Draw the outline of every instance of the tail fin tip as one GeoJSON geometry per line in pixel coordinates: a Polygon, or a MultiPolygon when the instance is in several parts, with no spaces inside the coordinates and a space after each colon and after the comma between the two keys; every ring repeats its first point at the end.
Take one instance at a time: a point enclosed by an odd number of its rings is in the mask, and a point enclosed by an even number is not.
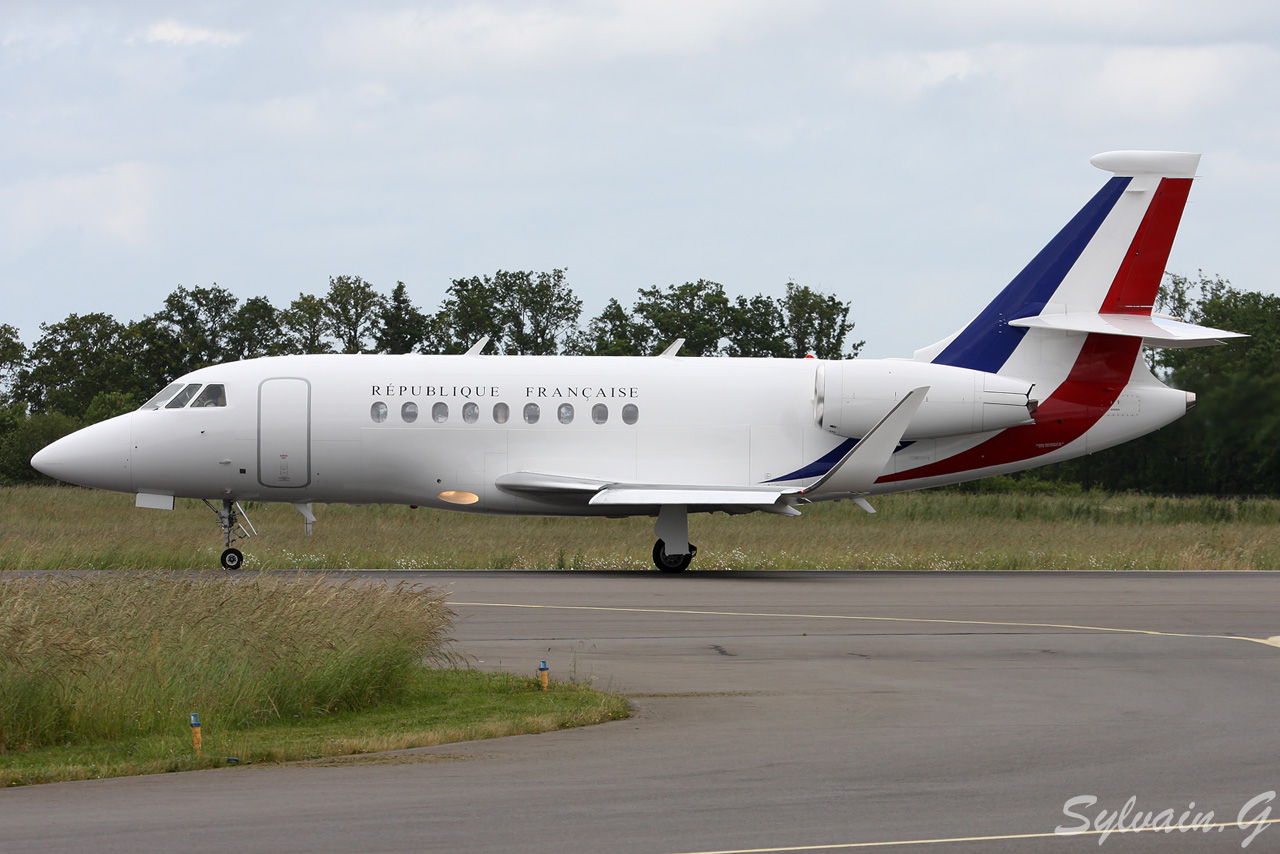
{"type": "Polygon", "coordinates": [[[1109,172],[1121,177],[1135,177],[1139,175],[1158,175],[1166,177],[1194,177],[1201,157],[1200,153],[1164,151],[1130,150],[1119,150],[1101,153],[1091,158],[1090,163],[1098,169],[1109,172]]]}

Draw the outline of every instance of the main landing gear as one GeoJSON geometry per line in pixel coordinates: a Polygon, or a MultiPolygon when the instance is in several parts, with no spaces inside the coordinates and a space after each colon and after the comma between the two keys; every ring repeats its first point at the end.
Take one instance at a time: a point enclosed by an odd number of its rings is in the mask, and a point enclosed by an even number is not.
{"type": "Polygon", "coordinates": [[[653,551],[653,560],[659,571],[671,573],[680,572],[687,569],[697,552],[697,546],[689,544],[689,551],[684,554],[668,554],[666,550],[666,543],[660,538],[655,544],[653,551]]]}
{"type": "Polygon", "coordinates": [[[653,561],[660,571],[670,573],[680,572],[687,569],[697,552],[697,548],[688,542],[688,518],[686,505],[661,505],[654,528],[654,535],[658,538],[653,550],[653,561]]]}
{"type": "Polygon", "coordinates": [[[229,499],[222,500],[220,510],[206,499],[204,503],[217,514],[219,524],[223,531],[225,548],[221,556],[220,563],[224,570],[239,570],[243,564],[243,552],[231,546],[232,542],[252,536],[256,531],[247,516],[237,502],[229,499]]]}

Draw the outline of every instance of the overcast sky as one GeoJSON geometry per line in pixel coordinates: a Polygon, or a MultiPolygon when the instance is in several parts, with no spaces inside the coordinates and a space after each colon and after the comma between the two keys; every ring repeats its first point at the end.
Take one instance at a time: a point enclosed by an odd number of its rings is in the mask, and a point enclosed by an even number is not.
{"type": "Polygon", "coordinates": [[[1087,158],[1120,147],[1189,150],[1205,154],[1169,268],[1219,273],[1243,288],[1275,292],[1280,188],[1280,3],[946,0],[827,2],[816,0],[605,0],[598,2],[375,2],[29,3],[0,1],[0,318],[34,340],[40,323],[98,310],[128,321],[155,312],[175,286],[223,285],[242,298],[263,294],[282,307],[301,292],[323,293],[331,275],[359,274],[386,294],[402,279],[416,304],[433,311],[452,278],[515,269],[565,268],[590,317],[613,295],[629,306],[637,288],[710,278],[734,293],[780,295],[789,278],[848,299],[868,356],[906,355],[952,332],[983,306],[1106,180],[1087,158]]]}

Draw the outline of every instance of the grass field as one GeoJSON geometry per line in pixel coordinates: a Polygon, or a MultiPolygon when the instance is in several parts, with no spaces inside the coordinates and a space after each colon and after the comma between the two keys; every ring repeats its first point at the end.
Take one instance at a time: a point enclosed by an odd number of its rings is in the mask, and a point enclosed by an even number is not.
{"type": "MultiPolygon", "coordinates": [[[[695,515],[690,520],[691,540],[700,547],[693,569],[929,569],[1280,570],[1280,501],[1267,499],[1177,498],[1099,493],[1035,494],[931,491],[873,498],[879,513],[870,516],[848,502],[810,506],[802,517],[695,515]]],[[[250,505],[247,509],[261,536],[239,543],[246,554],[246,569],[453,568],[604,570],[651,570],[652,520],[502,518],[385,506],[318,506],[314,536],[304,537],[302,517],[289,505],[250,505]]],[[[131,496],[66,487],[8,487],[0,491],[0,570],[216,568],[223,543],[214,517],[202,503],[182,500],[173,512],[135,509],[131,496]]]]}
{"type": "Polygon", "coordinates": [[[447,638],[452,616],[440,589],[339,582],[325,575],[285,573],[184,574],[129,572],[0,576],[0,786],[212,767],[234,763],[315,759],[578,726],[628,716],[627,700],[579,685],[556,684],[545,693],[533,675],[488,674],[453,667],[460,659],[447,638]],[[194,748],[190,714],[201,717],[202,751],[194,748]]]}
{"type": "Polygon", "coordinates": [[[205,725],[202,729],[203,753],[195,756],[190,732],[153,734],[108,741],[66,744],[25,750],[0,751],[0,787],[275,762],[311,760],[341,764],[355,761],[404,762],[407,757],[361,757],[365,754],[589,725],[630,716],[629,705],[622,696],[597,692],[584,685],[553,682],[547,692],[541,691],[535,678],[464,670],[422,670],[417,674],[400,700],[357,712],[343,712],[301,721],[268,723],[240,731],[205,725]]]}

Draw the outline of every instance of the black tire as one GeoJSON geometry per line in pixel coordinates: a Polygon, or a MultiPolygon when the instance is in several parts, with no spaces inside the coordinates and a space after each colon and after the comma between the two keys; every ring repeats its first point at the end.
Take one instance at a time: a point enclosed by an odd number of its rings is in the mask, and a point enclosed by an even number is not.
{"type": "Polygon", "coordinates": [[[224,570],[237,570],[241,568],[243,564],[243,555],[238,549],[232,548],[228,548],[221,554],[221,565],[224,570]]]}
{"type": "Polygon", "coordinates": [[[658,540],[655,544],[653,551],[653,560],[656,566],[660,571],[670,573],[681,572],[688,568],[697,551],[696,546],[690,545],[689,553],[682,555],[667,555],[664,540],[658,540]]]}

